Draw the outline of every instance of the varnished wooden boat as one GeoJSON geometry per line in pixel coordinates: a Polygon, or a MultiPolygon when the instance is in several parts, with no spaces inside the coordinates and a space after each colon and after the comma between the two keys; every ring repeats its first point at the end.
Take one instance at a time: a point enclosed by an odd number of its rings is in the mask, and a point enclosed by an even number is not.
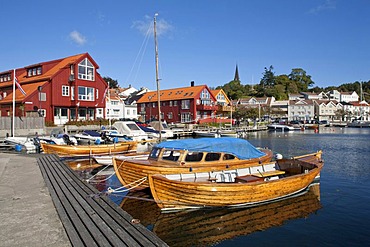
{"type": "Polygon", "coordinates": [[[290,220],[309,217],[318,210],[322,208],[320,201],[320,193],[319,182],[309,186],[309,190],[301,195],[276,202],[248,208],[231,208],[199,210],[193,211],[184,210],[171,213],[163,213],[151,199],[150,194],[146,194],[141,191],[130,192],[126,198],[121,202],[120,206],[134,218],[140,220],[140,223],[149,228],[170,246],[212,246],[224,241],[243,236],[259,231],[263,231],[273,227],[281,226],[290,220]]]}
{"type": "Polygon", "coordinates": [[[61,145],[41,143],[42,150],[46,153],[51,154],[56,154],[60,156],[83,156],[90,155],[117,154],[129,151],[135,151],[137,147],[137,142],[133,141],[127,141],[125,142],[121,142],[113,144],[93,145],[61,145]]]}
{"type": "Polygon", "coordinates": [[[133,189],[141,189],[146,188],[150,185],[146,179],[149,174],[157,174],[188,173],[211,172],[233,170],[248,167],[257,164],[271,161],[272,155],[272,151],[267,149],[257,149],[246,140],[235,138],[200,138],[198,139],[190,139],[176,140],[163,142],[154,146],[147,160],[121,160],[113,158],[113,163],[116,175],[120,181],[126,188],[133,189]]]}
{"type": "Polygon", "coordinates": [[[323,166],[321,157],[322,151],[302,156],[296,158],[279,160],[273,163],[265,164],[259,164],[253,167],[217,172],[196,172],[185,174],[149,175],[149,183],[151,192],[159,207],[163,210],[177,210],[193,208],[212,207],[223,207],[252,206],[273,201],[278,200],[291,196],[304,190],[318,177],[323,166]]]}

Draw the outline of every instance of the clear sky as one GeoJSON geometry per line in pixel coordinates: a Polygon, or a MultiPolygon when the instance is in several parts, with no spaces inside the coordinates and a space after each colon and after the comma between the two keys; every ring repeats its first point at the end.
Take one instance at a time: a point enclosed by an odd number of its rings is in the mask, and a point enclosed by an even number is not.
{"type": "Polygon", "coordinates": [[[158,13],[157,22],[160,84],[163,89],[188,86],[192,80],[197,85],[206,84],[211,87],[227,84],[234,78],[235,68],[237,63],[242,84],[258,84],[266,67],[273,66],[276,75],[289,74],[293,68],[303,68],[311,77],[317,87],[338,86],[344,83],[370,80],[370,0],[364,0],[216,0],[82,0],[67,0],[61,1],[39,0],[30,1],[18,0],[0,0],[1,46],[0,72],[86,52],[90,54],[100,67],[98,71],[102,76],[107,76],[119,81],[120,87],[126,87],[130,84],[138,89],[143,86],[156,90],[155,77],[155,59],[153,29],[148,27],[153,24],[154,13],[158,13]]]}

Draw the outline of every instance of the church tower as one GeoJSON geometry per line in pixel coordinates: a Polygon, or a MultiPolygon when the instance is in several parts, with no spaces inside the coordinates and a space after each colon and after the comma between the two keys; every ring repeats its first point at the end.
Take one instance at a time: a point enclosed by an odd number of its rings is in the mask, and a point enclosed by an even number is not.
{"type": "Polygon", "coordinates": [[[234,81],[239,81],[240,83],[240,80],[238,70],[238,65],[236,65],[235,76],[234,77],[234,81]]]}

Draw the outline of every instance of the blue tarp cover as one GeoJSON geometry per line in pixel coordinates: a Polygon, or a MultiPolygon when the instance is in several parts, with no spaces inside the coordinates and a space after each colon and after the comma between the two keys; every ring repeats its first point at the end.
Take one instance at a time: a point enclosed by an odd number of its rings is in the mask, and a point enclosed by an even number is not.
{"type": "Polygon", "coordinates": [[[182,150],[196,151],[203,152],[221,152],[230,153],[236,156],[240,159],[247,159],[263,157],[265,153],[259,150],[251,144],[246,140],[238,138],[233,138],[225,137],[223,138],[208,138],[188,139],[168,141],[162,142],[155,146],[159,148],[164,148],[182,150]]]}

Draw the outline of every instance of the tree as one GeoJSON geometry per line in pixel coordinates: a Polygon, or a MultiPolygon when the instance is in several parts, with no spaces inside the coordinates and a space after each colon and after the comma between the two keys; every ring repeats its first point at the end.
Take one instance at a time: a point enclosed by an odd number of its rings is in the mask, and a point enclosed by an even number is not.
{"type": "Polygon", "coordinates": [[[217,87],[217,89],[218,89],[222,88],[225,92],[227,95],[229,99],[238,99],[244,96],[246,92],[245,91],[246,87],[242,85],[240,81],[235,81],[233,80],[221,87],[217,87]]]}
{"type": "Polygon", "coordinates": [[[309,87],[311,87],[314,83],[311,78],[311,76],[306,74],[306,71],[300,68],[294,68],[289,75],[289,79],[296,82],[299,91],[303,92],[307,91],[309,87]]]}
{"type": "Polygon", "coordinates": [[[104,81],[108,83],[110,89],[111,88],[118,88],[119,86],[118,81],[113,79],[109,77],[103,77],[104,81]]]}
{"type": "Polygon", "coordinates": [[[274,92],[275,80],[275,76],[273,71],[273,67],[271,64],[270,66],[267,70],[266,66],[264,69],[265,70],[259,84],[256,89],[257,91],[256,96],[259,97],[268,96],[272,96],[273,92],[274,92]]]}

